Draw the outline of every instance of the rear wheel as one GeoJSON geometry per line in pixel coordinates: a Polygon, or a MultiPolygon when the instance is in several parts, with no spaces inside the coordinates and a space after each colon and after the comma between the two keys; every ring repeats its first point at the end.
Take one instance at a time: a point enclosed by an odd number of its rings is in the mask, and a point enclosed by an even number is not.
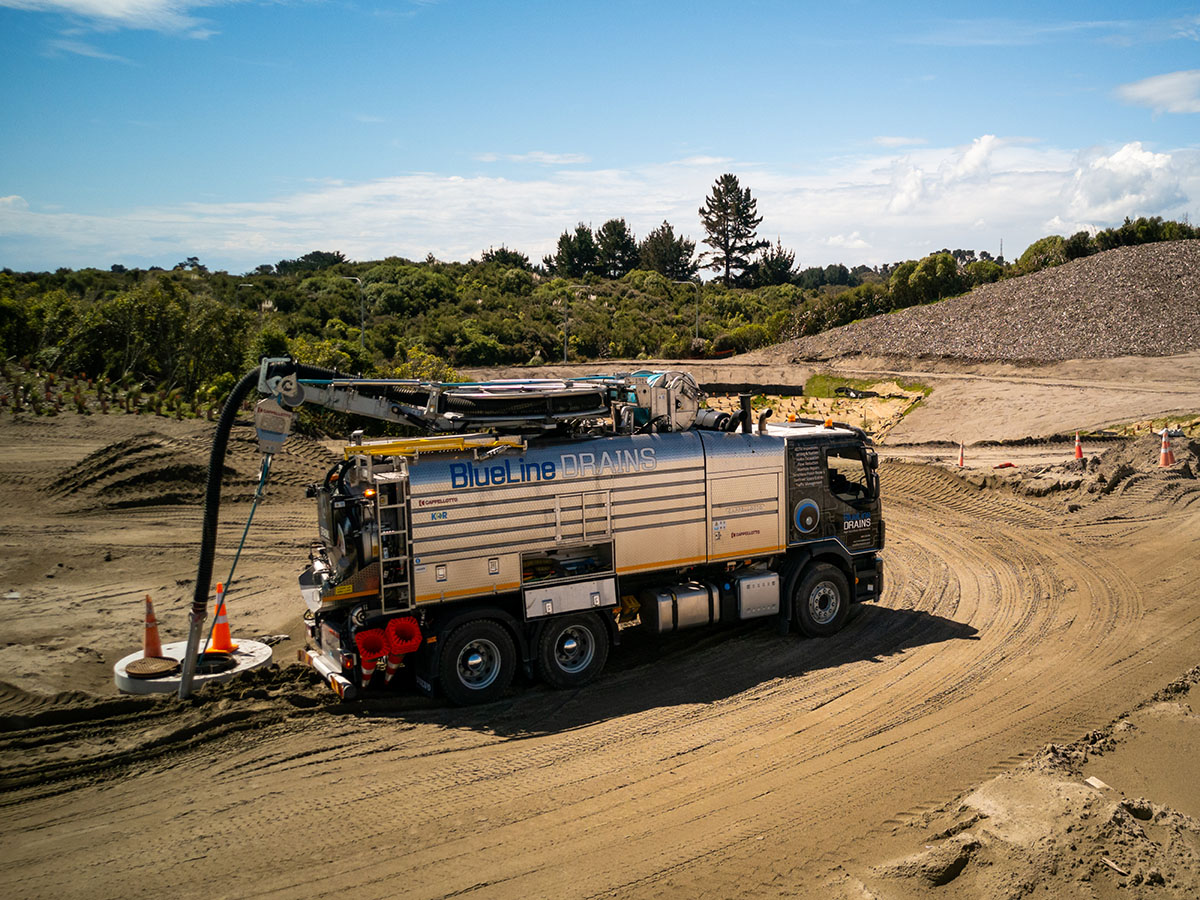
{"type": "Polygon", "coordinates": [[[456,705],[470,705],[486,703],[499,698],[511,684],[516,668],[516,651],[512,637],[503,626],[492,620],[479,620],[461,625],[450,632],[442,647],[438,668],[443,694],[456,705]]]}
{"type": "Polygon", "coordinates": [[[832,564],[822,563],[816,565],[801,578],[793,594],[793,613],[801,633],[811,637],[822,637],[834,634],[841,629],[847,617],[849,608],[849,591],[847,579],[842,571],[832,564]]]}
{"type": "Polygon", "coordinates": [[[588,683],[600,674],[606,662],[609,648],[609,636],[605,625],[595,615],[583,614],[551,620],[543,630],[538,642],[537,671],[542,680],[556,688],[578,687],[588,683]]]}

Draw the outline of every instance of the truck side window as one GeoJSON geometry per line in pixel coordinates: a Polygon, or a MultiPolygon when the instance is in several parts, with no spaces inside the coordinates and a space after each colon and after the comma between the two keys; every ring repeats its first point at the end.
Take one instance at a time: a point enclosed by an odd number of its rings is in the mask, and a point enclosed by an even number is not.
{"type": "Polygon", "coordinates": [[[827,450],[827,467],[831,492],[841,500],[852,505],[857,505],[874,499],[873,480],[860,447],[832,447],[827,450]]]}

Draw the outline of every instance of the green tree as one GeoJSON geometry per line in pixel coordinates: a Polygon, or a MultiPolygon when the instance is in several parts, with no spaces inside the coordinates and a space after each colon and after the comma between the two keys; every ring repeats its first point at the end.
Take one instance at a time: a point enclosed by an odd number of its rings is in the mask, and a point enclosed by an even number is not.
{"type": "Polygon", "coordinates": [[[909,286],[912,290],[913,302],[921,303],[930,302],[954,295],[962,291],[962,281],[958,273],[956,262],[950,253],[938,253],[923,258],[916,266],[909,278],[909,286]]]}
{"type": "Polygon", "coordinates": [[[695,242],[687,240],[681,236],[677,238],[671,225],[665,219],[661,226],[650,232],[638,246],[639,268],[656,272],[673,281],[683,281],[692,278],[699,267],[694,260],[695,250],[695,242]]]}
{"type": "Polygon", "coordinates": [[[727,287],[731,285],[735,272],[739,274],[749,267],[754,253],[769,246],[769,241],[756,239],[756,229],[763,219],[756,214],[757,201],[753,199],[749,188],[742,189],[736,176],[726,173],[717,179],[703,207],[699,209],[700,218],[707,235],[704,242],[714,249],[704,254],[708,260],[707,267],[722,273],[722,281],[727,287]]]}
{"type": "Polygon", "coordinates": [[[1028,274],[1045,268],[1059,265],[1066,261],[1064,248],[1065,242],[1061,236],[1052,235],[1040,239],[1031,244],[1022,254],[1014,266],[1014,275],[1021,275],[1028,274]]]}
{"type": "Polygon", "coordinates": [[[505,268],[517,268],[525,270],[531,270],[529,258],[523,253],[508,248],[503,245],[496,249],[490,248],[481,254],[481,263],[493,263],[505,268]]]}
{"type": "Polygon", "coordinates": [[[899,264],[893,269],[888,283],[892,301],[893,307],[899,309],[920,302],[918,297],[910,286],[910,279],[919,264],[915,261],[911,260],[899,264]]]}
{"type": "Polygon", "coordinates": [[[275,267],[277,272],[282,275],[308,273],[322,270],[347,261],[346,257],[339,251],[312,251],[294,260],[285,259],[278,262],[275,267]]]}
{"type": "Polygon", "coordinates": [[[988,283],[999,281],[1003,274],[1003,268],[993,261],[980,259],[968,264],[965,269],[965,276],[968,286],[973,287],[988,283]]]}
{"type": "Polygon", "coordinates": [[[624,219],[607,220],[596,233],[596,272],[603,277],[615,280],[620,278],[638,266],[638,246],[624,219]]]}
{"type": "Polygon", "coordinates": [[[1067,260],[1073,260],[1090,255],[1095,249],[1089,232],[1081,230],[1072,235],[1064,244],[1064,255],[1067,260]]]}
{"type": "Polygon", "coordinates": [[[782,247],[780,239],[778,237],[776,244],[764,250],[757,262],[755,273],[755,287],[789,284],[795,276],[795,253],[782,247]]]}
{"type": "Polygon", "coordinates": [[[580,278],[596,272],[597,262],[597,247],[591,227],[579,222],[574,232],[566,231],[559,237],[555,255],[544,259],[544,263],[553,275],[566,278],[580,278]]]}

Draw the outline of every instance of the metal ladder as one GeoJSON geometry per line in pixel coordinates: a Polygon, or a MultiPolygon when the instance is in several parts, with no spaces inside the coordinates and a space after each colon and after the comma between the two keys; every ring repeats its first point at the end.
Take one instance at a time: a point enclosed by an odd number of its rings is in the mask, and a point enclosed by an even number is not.
{"type": "Polygon", "coordinates": [[[409,537],[410,532],[407,471],[375,474],[376,491],[375,499],[377,531],[376,552],[380,565],[380,594],[383,611],[411,609],[413,602],[409,537]]]}

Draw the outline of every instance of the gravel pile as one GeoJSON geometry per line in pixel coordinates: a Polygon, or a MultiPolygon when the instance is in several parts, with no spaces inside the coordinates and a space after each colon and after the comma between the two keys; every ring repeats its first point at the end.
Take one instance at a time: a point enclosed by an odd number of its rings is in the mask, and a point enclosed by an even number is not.
{"type": "Polygon", "coordinates": [[[795,362],[858,354],[949,358],[973,361],[1040,362],[1126,356],[1160,356],[1200,349],[1200,239],[1120,248],[1026,276],[980,287],[961,297],[880,316],[780,345],[776,349],[795,362]]]}

